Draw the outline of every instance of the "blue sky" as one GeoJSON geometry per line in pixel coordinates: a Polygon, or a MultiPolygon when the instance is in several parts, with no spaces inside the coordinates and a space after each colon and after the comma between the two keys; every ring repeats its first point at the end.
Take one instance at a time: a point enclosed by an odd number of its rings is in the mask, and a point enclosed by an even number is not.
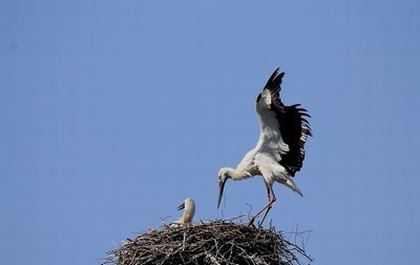
{"type": "Polygon", "coordinates": [[[261,178],[227,184],[221,210],[216,210],[217,172],[221,166],[234,166],[257,141],[258,125],[254,109],[255,99],[267,78],[276,67],[281,67],[286,73],[281,97],[286,104],[301,103],[311,112],[314,137],[309,140],[304,167],[295,179],[304,194],[303,199],[280,185],[275,186],[277,201],[269,216],[279,231],[312,230],[307,247],[316,264],[416,264],[420,217],[419,194],[420,183],[418,170],[420,142],[418,138],[420,123],[418,107],[420,66],[420,3],[416,1],[343,1],[210,1],[31,1],[1,0],[0,8],[0,254],[5,264],[95,264],[123,240],[151,227],[160,227],[162,218],[174,219],[178,217],[177,206],[187,196],[193,197],[197,204],[196,220],[235,216],[248,211],[250,203],[255,211],[265,203],[266,197],[261,178]]]}

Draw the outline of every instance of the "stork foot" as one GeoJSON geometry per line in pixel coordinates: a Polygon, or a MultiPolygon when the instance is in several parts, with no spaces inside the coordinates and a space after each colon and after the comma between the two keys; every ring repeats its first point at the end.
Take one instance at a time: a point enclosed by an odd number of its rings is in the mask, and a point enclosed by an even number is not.
{"type": "Polygon", "coordinates": [[[263,224],[264,220],[262,220],[258,222],[258,227],[263,227],[263,224]]]}

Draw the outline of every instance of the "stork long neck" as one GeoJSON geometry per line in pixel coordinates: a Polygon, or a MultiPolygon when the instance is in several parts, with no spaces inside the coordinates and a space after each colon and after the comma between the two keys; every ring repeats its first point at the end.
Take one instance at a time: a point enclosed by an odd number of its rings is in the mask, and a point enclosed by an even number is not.
{"type": "Polygon", "coordinates": [[[229,174],[233,180],[240,180],[252,177],[252,176],[248,171],[241,169],[236,168],[238,169],[229,168],[229,174]]]}

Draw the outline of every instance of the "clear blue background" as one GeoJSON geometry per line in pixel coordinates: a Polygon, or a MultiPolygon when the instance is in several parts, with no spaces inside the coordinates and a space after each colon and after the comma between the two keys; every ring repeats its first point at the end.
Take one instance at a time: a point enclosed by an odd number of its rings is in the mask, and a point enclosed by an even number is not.
{"type": "Polygon", "coordinates": [[[278,199],[269,217],[277,228],[287,232],[312,230],[306,247],[317,264],[418,264],[418,241],[420,234],[419,151],[420,1],[361,0],[297,1],[142,1],[1,1],[0,5],[0,257],[3,264],[98,264],[107,251],[118,246],[122,240],[148,228],[161,226],[163,217],[168,221],[178,218],[177,206],[187,196],[193,197],[197,204],[196,221],[235,216],[249,210],[247,203],[252,204],[254,212],[265,203],[266,197],[261,178],[227,184],[222,210],[216,210],[217,171],[221,166],[235,166],[248,149],[252,148],[258,138],[258,125],[254,109],[255,98],[272,71],[279,66],[286,72],[282,95],[284,103],[302,103],[311,112],[314,137],[309,140],[304,167],[295,179],[304,194],[303,199],[278,184],[275,189],[278,199]]]}

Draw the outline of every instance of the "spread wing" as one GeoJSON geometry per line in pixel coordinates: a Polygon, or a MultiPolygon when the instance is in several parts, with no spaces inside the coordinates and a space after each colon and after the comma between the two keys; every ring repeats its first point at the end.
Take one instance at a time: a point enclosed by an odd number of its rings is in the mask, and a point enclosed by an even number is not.
{"type": "Polygon", "coordinates": [[[310,117],[305,108],[301,108],[299,104],[289,106],[285,106],[280,99],[281,84],[284,73],[276,69],[267,82],[263,90],[257,97],[257,110],[260,120],[260,136],[257,148],[277,160],[287,171],[290,176],[294,176],[296,172],[301,169],[305,155],[305,151],[304,146],[308,136],[312,135],[309,123],[305,117],[310,117]]]}

